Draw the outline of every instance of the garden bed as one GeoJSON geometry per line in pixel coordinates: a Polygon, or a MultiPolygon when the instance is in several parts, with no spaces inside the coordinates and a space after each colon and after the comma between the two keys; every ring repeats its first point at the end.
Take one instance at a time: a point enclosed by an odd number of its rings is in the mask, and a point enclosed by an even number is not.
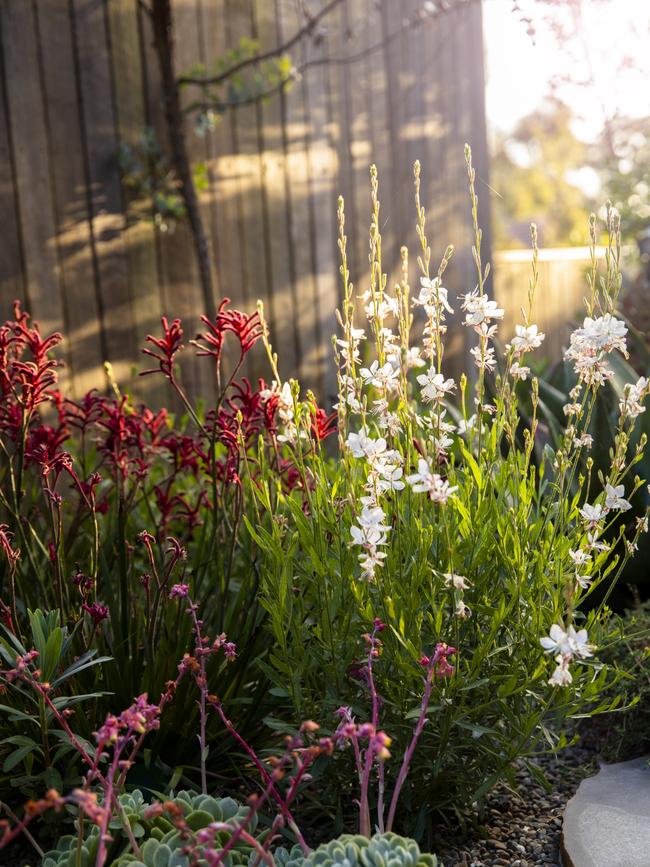
{"type": "MultiPolygon", "coordinates": [[[[306,867],[329,863],[436,866],[436,852],[448,867],[527,867],[557,864],[563,807],[584,775],[595,770],[596,749],[582,743],[537,762],[550,781],[548,792],[523,759],[546,749],[579,719],[622,709],[628,687],[644,668],[646,647],[626,644],[620,621],[605,604],[648,527],[650,508],[643,472],[648,381],[625,365],[627,325],[613,314],[620,284],[618,215],[607,210],[607,275],[601,282],[594,253],[587,318],[571,336],[563,383],[543,384],[525,363],[546,337],[531,320],[538,275],[535,227],[528,309],[504,353],[494,339],[505,311],[487,293],[470,148],[465,148],[474,228],[477,287],[459,297],[476,369],[456,382],[442,372],[446,314],[454,312],[442,280],[454,250],[449,246],[436,270],[431,264],[417,162],[414,167],[420,287],[411,291],[406,250],[401,283],[389,289],[382,263],[377,172],[372,168],[371,272],[363,328],[358,328],[356,291],[349,280],[343,199],[338,204],[343,297],[335,352],[340,386],[336,411],[324,408],[293,379],[282,379],[261,304],[253,314],[231,309],[227,298],[187,347],[181,320],[161,320],[162,335],[147,337],[148,374],[164,378],[183,416],[137,404],[115,384],[111,395],[90,392],[77,402],[57,390],[59,334],[44,336],[18,304],[0,333],[0,566],[10,592],[0,603],[1,799],[18,815],[0,821],[0,848],[66,812],[78,819],[75,832],[56,839],[45,866],[140,864],[181,867],[196,863],[306,867]],[[204,359],[218,393],[193,404],[182,386],[180,357],[189,351],[204,359]],[[265,351],[273,381],[253,384],[242,373],[254,348],[265,351]],[[444,815],[466,816],[470,826],[453,833],[436,822],[444,815]],[[422,345],[410,345],[415,314],[424,330],[422,345]],[[282,839],[296,841],[291,852],[276,849],[282,839]],[[483,824],[470,824],[478,803],[483,824]]],[[[19,867],[29,861],[14,848],[19,867]]]]}

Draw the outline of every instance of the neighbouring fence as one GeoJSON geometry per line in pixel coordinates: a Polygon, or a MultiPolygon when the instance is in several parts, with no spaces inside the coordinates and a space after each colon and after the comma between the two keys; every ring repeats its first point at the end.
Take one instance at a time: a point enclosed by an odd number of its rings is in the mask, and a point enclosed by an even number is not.
{"type": "MultiPolygon", "coordinates": [[[[486,247],[489,230],[481,8],[476,0],[412,27],[431,5],[417,0],[343,0],[319,27],[318,36],[293,49],[296,61],[316,61],[286,94],[228,112],[214,131],[203,137],[187,132],[192,161],[206,163],[210,186],[201,195],[201,211],[209,233],[217,292],[252,311],[258,297],[264,301],[284,375],[297,375],[327,398],[332,390],[331,368],[326,367],[339,288],[335,214],[337,194],[345,195],[353,275],[362,288],[368,261],[369,163],[379,167],[385,262],[398,270],[400,245],[407,242],[416,251],[411,163],[420,159],[434,261],[452,240],[459,251],[448,274],[448,286],[459,290],[473,285],[469,214],[463,143],[472,143],[486,247]]],[[[183,222],[170,234],[133,218],[116,157],[120,143],[136,144],[146,126],[153,129],[164,150],[167,143],[159,73],[144,0],[0,0],[0,307],[5,315],[13,298],[22,298],[44,328],[64,330],[67,385],[77,393],[103,383],[102,363],[109,359],[120,382],[134,384],[133,367],[147,333],[156,330],[159,315],[183,317],[190,338],[204,309],[190,234],[183,222]]],[[[301,25],[297,0],[173,0],[178,74],[200,63],[209,68],[244,35],[258,39],[263,50],[285,42],[301,25]]],[[[189,358],[182,373],[193,393],[209,388],[209,367],[189,358]]],[[[311,0],[306,4],[313,13],[321,4],[311,0]]],[[[416,278],[415,255],[410,270],[416,278]]]]}
{"type": "MultiPolygon", "coordinates": [[[[585,299],[589,294],[587,275],[591,265],[590,249],[586,247],[545,248],[539,251],[538,267],[539,281],[534,304],[532,320],[546,336],[542,349],[537,354],[555,362],[561,358],[563,347],[567,346],[572,324],[585,315],[585,299]]],[[[520,307],[527,307],[527,294],[531,275],[532,251],[524,249],[498,251],[493,254],[494,268],[493,283],[495,298],[506,312],[500,330],[500,338],[505,342],[515,335],[515,325],[523,322],[520,307]]],[[[603,267],[606,247],[596,247],[596,254],[599,266],[603,267]]]]}

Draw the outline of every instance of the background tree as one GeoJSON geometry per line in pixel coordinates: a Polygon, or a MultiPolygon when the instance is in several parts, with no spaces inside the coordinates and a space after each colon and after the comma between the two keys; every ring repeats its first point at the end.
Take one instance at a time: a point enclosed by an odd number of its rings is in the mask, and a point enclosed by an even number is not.
{"type": "Polygon", "coordinates": [[[498,195],[493,197],[493,227],[496,245],[501,247],[529,245],[531,219],[538,225],[540,244],[548,246],[584,243],[588,216],[594,205],[584,191],[576,182],[576,173],[589,162],[588,147],[577,138],[572,129],[573,116],[570,108],[555,97],[550,97],[539,109],[522,119],[510,135],[501,135],[497,141],[491,165],[491,184],[498,195]]]}

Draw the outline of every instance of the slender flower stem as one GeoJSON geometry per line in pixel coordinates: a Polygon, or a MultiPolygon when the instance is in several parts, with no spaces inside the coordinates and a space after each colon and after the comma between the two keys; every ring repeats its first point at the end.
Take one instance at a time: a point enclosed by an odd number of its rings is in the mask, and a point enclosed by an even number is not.
{"type": "Polygon", "coordinates": [[[426,723],[427,713],[431,695],[435,670],[435,663],[431,662],[428,668],[421,705],[421,710],[409,745],[404,755],[391,800],[386,826],[386,831],[392,831],[396,811],[401,791],[407,776],[412,758],[419,739],[426,723]]]}

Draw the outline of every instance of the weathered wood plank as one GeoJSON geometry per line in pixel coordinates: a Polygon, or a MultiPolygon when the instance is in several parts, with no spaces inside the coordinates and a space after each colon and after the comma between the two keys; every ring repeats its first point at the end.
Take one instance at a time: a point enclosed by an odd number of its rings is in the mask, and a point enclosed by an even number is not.
{"type": "MultiPolygon", "coordinates": [[[[328,408],[336,397],[337,386],[331,348],[331,338],[337,329],[335,314],[338,299],[337,288],[337,263],[335,258],[336,192],[337,165],[331,136],[330,117],[330,89],[327,64],[316,64],[307,73],[309,93],[308,112],[310,129],[309,144],[309,168],[310,194],[314,217],[314,266],[316,279],[317,297],[318,336],[319,350],[316,358],[322,377],[322,385],[319,396],[322,404],[328,408]]],[[[330,57],[335,47],[331,44],[326,32],[324,38],[311,47],[311,56],[315,59],[330,57]]]]}
{"type": "MultiPolygon", "coordinates": [[[[300,343],[298,337],[300,326],[294,304],[295,292],[288,204],[287,162],[285,148],[286,133],[284,126],[286,121],[285,100],[277,93],[260,105],[257,113],[258,137],[262,163],[262,208],[269,294],[273,301],[274,323],[273,341],[281,349],[284,372],[291,377],[300,377],[300,343]]],[[[254,0],[252,9],[254,32],[259,40],[261,52],[270,50],[278,45],[279,23],[274,3],[263,0],[254,0]]]]}
{"type": "Polygon", "coordinates": [[[18,210],[18,198],[15,180],[14,144],[11,138],[6,92],[7,86],[7,72],[5,67],[2,41],[0,37],[0,224],[4,228],[0,235],[0,323],[10,316],[12,302],[18,298],[27,298],[22,246],[20,234],[20,216],[18,210]]]}
{"type": "MultiPolygon", "coordinates": [[[[229,297],[235,305],[241,305],[243,300],[240,238],[238,227],[238,196],[237,163],[233,151],[233,120],[231,111],[226,111],[218,119],[215,126],[206,136],[210,190],[211,225],[212,241],[215,259],[215,287],[218,300],[229,297]]],[[[202,5],[202,27],[204,46],[204,62],[208,70],[214,70],[231,46],[225,15],[225,0],[212,0],[202,5]]],[[[231,371],[239,358],[233,340],[227,340],[224,348],[223,369],[225,376],[231,371]]],[[[225,94],[222,88],[218,95],[223,99],[225,94]]]]}
{"type": "Polygon", "coordinates": [[[117,159],[118,142],[115,123],[113,86],[109,50],[109,37],[103,5],[94,0],[73,0],[73,19],[86,146],[87,178],[92,225],[92,235],[96,258],[107,358],[111,362],[117,380],[129,385],[137,348],[126,250],[123,233],[125,218],[117,159]]]}
{"type": "Polygon", "coordinates": [[[63,296],[66,314],[66,337],[68,341],[71,387],[76,396],[83,393],[103,380],[103,361],[101,323],[96,294],[96,285],[84,163],[80,156],[83,145],[68,0],[53,0],[35,7],[38,29],[50,153],[52,153],[51,170],[57,240],[63,296]]]}
{"type": "MultiPolygon", "coordinates": [[[[284,118],[283,131],[283,143],[287,168],[287,187],[286,191],[289,241],[289,262],[294,274],[293,314],[295,322],[296,353],[300,356],[300,378],[304,387],[320,391],[320,371],[317,359],[318,344],[316,296],[317,290],[313,266],[312,252],[314,229],[310,195],[307,141],[308,133],[305,105],[308,94],[304,78],[283,93],[281,100],[284,118]]],[[[277,0],[278,39],[284,42],[299,28],[300,23],[293,0],[277,0]]],[[[304,60],[304,46],[294,51],[297,64],[304,60]]],[[[281,373],[287,378],[291,372],[281,358],[281,373]]]]}
{"type": "MultiPolygon", "coordinates": [[[[108,5],[112,71],[115,93],[117,135],[120,145],[139,148],[147,125],[137,7],[137,0],[109,0],[108,5]]],[[[126,213],[123,235],[126,250],[137,347],[142,346],[148,333],[155,329],[161,313],[155,238],[150,205],[146,205],[142,214],[141,195],[123,187],[123,194],[126,213]]]]}
{"type": "MultiPolygon", "coordinates": [[[[264,242],[262,183],[262,166],[258,133],[257,109],[255,105],[242,105],[233,112],[233,145],[238,171],[239,193],[239,221],[242,267],[242,286],[245,307],[252,312],[258,299],[263,302],[266,316],[271,332],[275,332],[276,313],[269,290],[269,271],[267,251],[264,242]]],[[[232,44],[236,45],[242,37],[253,38],[250,0],[227,0],[225,10],[232,44]]],[[[267,364],[261,353],[252,353],[247,360],[246,374],[254,378],[267,373],[267,364]]]]}
{"type": "Polygon", "coordinates": [[[64,323],[56,242],[56,229],[49,170],[50,166],[45,115],[39,73],[36,25],[32,3],[28,2],[0,4],[0,22],[9,120],[14,147],[13,154],[21,237],[23,244],[26,281],[26,296],[32,312],[45,331],[61,328],[64,323]]]}

